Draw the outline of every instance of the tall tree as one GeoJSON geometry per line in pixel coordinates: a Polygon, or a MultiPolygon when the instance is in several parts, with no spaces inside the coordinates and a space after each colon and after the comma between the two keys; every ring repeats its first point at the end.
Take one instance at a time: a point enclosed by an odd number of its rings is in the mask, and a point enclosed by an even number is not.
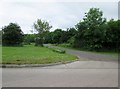
{"type": "Polygon", "coordinates": [[[44,38],[46,33],[50,31],[49,30],[53,27],[52,26],[51,27],[47,21],[44,21],[40,19],[39,19],[33,24],[35,25],[33,25],[36,30],[38,33],[38,37],[36,39],[36,45],[41,45],[42,46],[44,42],[44,38]]]}
{"type": "Polygon", "coordinates": [[[85,46],[91,50],[98,50],[102,47],[101,43],[102,45],[101,41],[102,42],[104,35],[104,29],[100,29],[104,27],[105,27],[106,21],[106,19],[101,16],[103,16],[103,12],[98,9],[100,8],[92,8],[86,13],[85,14],[85,18],[84,16],[83,21],[77,24],[76,27],[78,31],[77,40],[79,41],[80,38],[78,37],[82,37],[82,41],[85,45],[83,46],[85,46]]]}
{"type": "Polygon", "coordinates": [[[2,41],[3,45],[13,46],[20,45],[22,44],[23,40],[23,33],[19,25],[15,23],[11,23],[7,26],[4,26],[2,29],[2,33],[3,33],[2,37],[2,41]]]}

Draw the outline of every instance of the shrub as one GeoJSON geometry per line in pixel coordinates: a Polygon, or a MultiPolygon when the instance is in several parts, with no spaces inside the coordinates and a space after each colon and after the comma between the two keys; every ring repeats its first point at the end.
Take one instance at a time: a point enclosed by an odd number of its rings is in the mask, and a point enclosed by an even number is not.
{"type": "Polygon", "coordinates": [[[35,38],[35,46],[43,46],[43,39],[39,38],[41,37],[36,37],[38,38],[35,38]]]}

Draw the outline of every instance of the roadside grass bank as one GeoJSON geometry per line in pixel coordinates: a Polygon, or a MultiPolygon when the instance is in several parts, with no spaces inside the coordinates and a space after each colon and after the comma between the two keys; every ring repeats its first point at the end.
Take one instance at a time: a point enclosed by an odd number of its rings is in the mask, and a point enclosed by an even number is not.
{"type": "Polygon", "coordinates": [[[2,63],[5,64],[48,64],[52,63],[63,62],[72,60],[76,60],[77,58],[76,56],[69,54],[65,53],[61,53],[55,52],[52,50],[48,48],[44,47],[36,47],[33,45],[25,45],[22,47],[2,47],[2,63]]]}

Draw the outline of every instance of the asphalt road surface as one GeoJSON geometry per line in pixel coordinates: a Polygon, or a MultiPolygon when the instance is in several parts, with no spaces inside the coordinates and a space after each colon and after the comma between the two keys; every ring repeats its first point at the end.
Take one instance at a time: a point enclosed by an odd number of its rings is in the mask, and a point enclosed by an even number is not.
{"type": "Polygon", "coordinates": [[[42,67],[24,68],[3,68],[2,71],[2,86],[5,87],[117,87],[118,85],[118,62],[112,60],[116,60],[117,57],[109,55],[95,54],[91,53],[89,54],[84,52],[72,50],[68,51],[67,49],[67,52],[74,54],[84,59],[90,60],[92,61],[77,61],[72,63],[59,65],[46,67],[42,67]],[[105,60],[102,59],[106,58],[105,59],[105,60]],[[110,61],[107,60],[111,59],[110,60],[110,61]]]}
{"type": "Polygon", "coordinates": [[[49,44],[45,44],[45,46],[51,47],[54,48],[52,47],[59,48],[65,50],[66,50],[67,53],[72,54],[73,54],[79,57],[81,61],[82,60],[85,61],[85,60],[90,61],[118,61],[118,55],[115,56],[110,54],[100,54],[93,52],[95,53],[92,52],[82,51],[70,49],[65,48],[61,47],[53,46],[49,44]]]}

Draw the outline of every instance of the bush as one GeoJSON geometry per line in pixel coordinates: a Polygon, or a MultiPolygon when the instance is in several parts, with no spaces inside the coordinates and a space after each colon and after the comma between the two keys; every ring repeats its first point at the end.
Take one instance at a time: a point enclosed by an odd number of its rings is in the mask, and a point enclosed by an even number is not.
{"type": "Polygon", "coordinates": [[[36,36],[36,34],[25,34],[24,37],[24,44],[30,45],[31,43],[35,43],[35,40],[34,40],[36,36]]]}
{"type": "Polygon", "coordinates": [[[38,38],[35,38],[35,46],[43,46],[43,39],[39,38],[41,37],[36,37],[38,38]]]}

